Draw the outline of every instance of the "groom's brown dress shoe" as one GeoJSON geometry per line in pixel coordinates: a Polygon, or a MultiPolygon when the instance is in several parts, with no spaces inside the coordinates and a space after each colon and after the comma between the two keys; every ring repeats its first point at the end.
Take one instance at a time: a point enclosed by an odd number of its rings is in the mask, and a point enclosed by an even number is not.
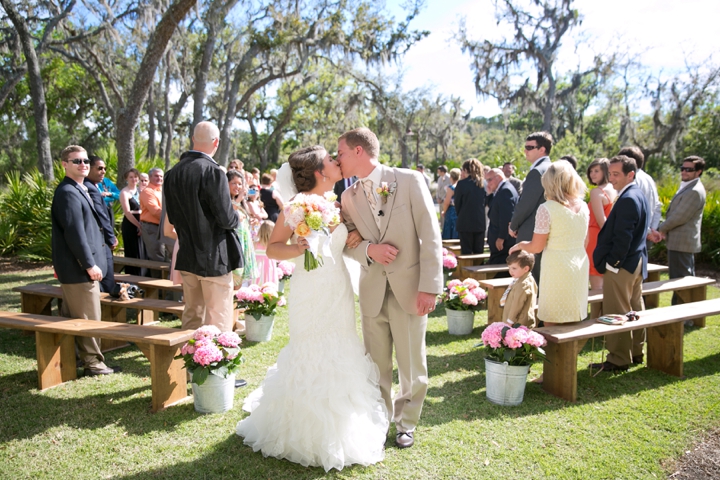
{"type": "Polygon", "coordinates": [[[413,446],[414,442],[414,436],[413,432],[398,432],[396,438],[396,444],[398,448],[408,448],[413,446]]]}

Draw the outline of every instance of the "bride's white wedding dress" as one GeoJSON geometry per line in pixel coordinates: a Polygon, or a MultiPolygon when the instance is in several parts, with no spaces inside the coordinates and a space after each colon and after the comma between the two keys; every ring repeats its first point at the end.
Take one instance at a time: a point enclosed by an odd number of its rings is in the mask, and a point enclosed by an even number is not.
{"type": "Polygon", "coordinates": [[[354,464],[369,465],[383,460],[388,424],[386,411],[378,386],[379,370],[367,354],[356,332],[354,298],[349,275],[342,257],[342,252],[348,231],[342,223],[332,233],[331,258],[324,258],[324,265],[308,273],[303,267],[303,256],[297,257],[297,267],[291,279],[288,301],[290,340],[280,353],[276,364],[269,368],[262,386],[249,395],[242,407],[252,414],[238,423],[236,433],[244,438],[244,443],[267,456],[283,458],[305,466],[321,466],[327,471],[354,464]]]}

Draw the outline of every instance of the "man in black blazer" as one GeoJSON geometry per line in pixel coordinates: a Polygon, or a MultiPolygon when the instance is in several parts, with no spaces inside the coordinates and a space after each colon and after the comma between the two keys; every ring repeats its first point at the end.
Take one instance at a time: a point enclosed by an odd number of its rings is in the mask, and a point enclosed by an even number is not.
{"type": "Polygon", "coordinates": [[[339,202],[341,201],[342,193],[351,186],[357,181],[357,177],[352,176],[354,177],[344,178],[338,181],[334,186],[334,193],[337,197],[337,201],[339,202]]]}
{"type": "MultiPolygon", "coordinates": [[[[86,150],[75,144],[64,149],[61,154],[61,159],[66,175],[55,191],[51,208],[52,238],[52,255],[53,265],[63,292],[61,316],[101,321],[99,282],[107,270],[105,246],[100,219],[88,194],[88,190],[83,182],[90,168],[86,150]]],[[[84,362],[85,374],[89,376],[111,374],[121,370],[117,367],[111,369],[105,365],[98,339],[78,336],[76,342],[81,362],[84,362]]]]}
{"type": "Polygon", "coordinates": [[[462,166],[461,180],[457,182],[453,197],[455,208],[457,214],[456,229],[458,233],[462,255],[483,253],[485,240],[486,222],[485,210],[486,198],[486,193],[482,184],[482,166],[478,160],[473,158],[465,161],[462,166]]]}
{"type": "MultiPolygon", "coordinates": [[[[518,241],[531,241],[533,236],[535,223],[535,215],[539,205],[545,202],[544,191],[541,181],[542,176],[549,167],[551,163],[549,156],[554,140],[549,132],[536,132],[529,134],[525,141],[524,152],[526,158],[532,165],[522,185],[522,190],[509,226],[509,234],[518,241]]],[[[540,280],[541,253],[535,255],[535,265],[533,269],[533,276],[540,287],[540,280]]]]}
{"type": "Polygon", "coordinates": [[[113,256],[112,252],[117,247],[118,241],[114,233],[114,226],[103,197],[96,185],[102,182],[106,172],[106,166],[104,161],[99,157],[94,155],[90,155],[90,169],[88,175],[84,181],[96,212],[98,215],[103,231],[107,264],[107,270],[105,275],[100,282],[100,291],[108,293],[112,292],[115,286],[113,256]]]}
{"type": "Polygon", "coordinates": [[[203,325],[214,325],[224,332],[233,330],[233,284],[232,271],[243,266],[242,251],[236,232],[239,222],[239,217],[232,207],[227,177],[212,157],[219,146],[219,129],[211,122],[199,122],[193,131],[193,150],[183,153],[178,164],[168,171],[165,177],[164,194],[167,221],[175,227],[179,244],[175,267],[182,275],[185,306],[182,318],[182,328],[187,329],[196,329],[203,325]]]}
{"type": "Polygon", "coordinates": [[[515,239],[509,235],[508,226],[512,218],[515,207],[519,197],[514,187],[506,178],[502,169],[494,168],[486,175],[487,191],[493,194],[493,200],[490,206],[487,239],[491,255],[487,264],[505,264],[508,256],[508,251],[515,243],[515,239]]]}
{"type": "MultiPolygon", "coordinates": [[[[648,259],[645,239],[650,225],[650,216],[646,197],[634,181],[637,166],[634,159],[620,154],[610,160],[609,171],[609,178],[618,195],[612,210],[598,236],[598,242],[593,254],[593,260],[597,270],[604,274],[602,307],[604,314],[624,314],[632,310],[639,311],[644,309],[642,297],[642,280],[647,277],[647,265],[648,259]]],[[[606,345],[609,353],[605,362],[591,365],[591,367],[609,371],[627,370],[630,364],[642,363],[643,359],[642,348],[646,332],[642,331],[620,333],[606,336],[606,345]]]]}

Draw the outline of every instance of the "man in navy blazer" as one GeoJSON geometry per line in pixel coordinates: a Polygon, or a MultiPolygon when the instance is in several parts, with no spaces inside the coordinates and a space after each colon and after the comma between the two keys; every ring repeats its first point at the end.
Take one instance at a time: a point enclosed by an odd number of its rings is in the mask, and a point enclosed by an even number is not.
{"type": "MultiPolygon", "coordinates": [[[[604,274],[602,309],[604,314],[624,314],[632,310],[639,311],[644,309],[642,297],[642,280],[647,277],[647,256],[646,239],[650,223],[649,209],[646,197],[634,181],[637,166],[634,159],[623,155],[619,155],[610,159],[609,172],[610,182],[619,193],[612,210],[598,236],[597,246],[593,254],[594,263],[598,271],[604,274]]],[[[645,335],[644,330],[606,335],[606,344],[608,351],[607,361],[597,364],[592,364],[590,368],[599,368],[606,371],[628,370],[630,364],[642,363],[643,359],[642,349],[645,335]]]]}
{"type": "MultiPolygon", "coordinates": [[[[52,238],[52,255],[53,265],[63,292],[61,316],[101,321],[99,281],[104,277],[107,268],[105,246],[103,231],[99,217],[88,194],[88,189],[83,182],[90,168],[87,153],[83,147],[73,145],[64,149],[61,154],[61,159],[66,175],[55,191],[51,208],[52,238]]],[[[84,363],[85,375],[102,375],[116,373],[120,368],[109,368],[105,365],[98,339],[78,336],[76,340],[80,358],[84,363]]]]}
{"type": "MultiPolygon", "coordinates": [[[[551,134],[547,132],[534,132],[526,137],[524,149],[526,160],[532,164],[531,168],[522,185],[522,191],[514,211],[512,219],[508,228],[510,235],[518,241],[531,241],[534,233],[535,217],[539,205],[545,202],[544,191],[541,180],[542,176],[552,163],[549,157],[553,142],[551,134]]],[[[541,254],[535,254],[535,264],[532,275],[540,287],[540,276],[541,254]]]]}
{"type": "Polygon", "coordinates": [[[102,183],[106,172],[106,166],[104,161],[99,157],[94,155],[90,155],[90,169],[84,183],[93,202],[93,205],[98,216],[103,230],[103,235],[105,243],[105,250],[107,262],[107,270],[105,275],[100,282],[100,291],[108,293],[112,292],[115,286],[113,257],[112,252],[119,243],[115,235],[113,221],[103,196],[97,188],[98,184],[102,183]]]}
{"type": "Polygon", "coordinates": [[[515,239],[509,235],[508,226],[512,218],[515,207],[519,197],[515,188],[505,177],[503,170],[494,167],[485,177],[488,192],[493,194],[493,200],[490,206],[487,239],[490,252],[489,264],[505,264],[508,256],[508,251],[515,243],[515,239]]]}

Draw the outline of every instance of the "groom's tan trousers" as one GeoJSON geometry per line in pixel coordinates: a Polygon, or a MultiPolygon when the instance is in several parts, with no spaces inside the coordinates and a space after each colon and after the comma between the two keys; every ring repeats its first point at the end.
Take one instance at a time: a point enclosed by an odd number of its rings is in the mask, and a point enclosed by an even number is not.
{"type": "Polygon", "coordinates": [[[380,370],[380,390],[388,411],[389,420],[394,421],[398,432],[412,432],[417,425],[428,388],[428,376],[426,354],[425,336],[427,325],[427,317],[408,314],[401,308],[388,283],[381,311],[377,317],[362,316],[363,339],[367,351],[380,370]],[[400,390],[393,403],[392,393],[392,378],[393,364],[392,359],[393,343],[395,348],[400,390]]]}

